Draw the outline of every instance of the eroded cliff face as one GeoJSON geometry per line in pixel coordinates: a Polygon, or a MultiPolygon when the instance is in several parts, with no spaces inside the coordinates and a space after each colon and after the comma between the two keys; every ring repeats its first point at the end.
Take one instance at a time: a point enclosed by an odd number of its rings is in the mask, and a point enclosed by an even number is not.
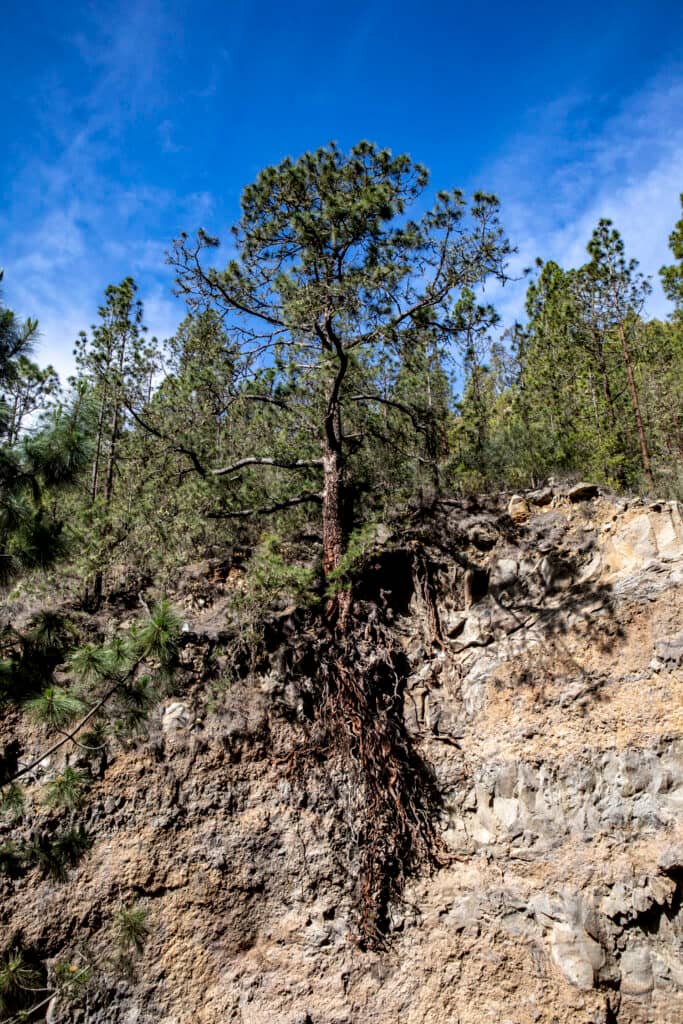
{"type": "MultiPolygon", "coordinates": [[[[388,553],[367,568],[365,613],[377,602],[406,654],[405,720],[408,731],[434,773],[441,799],[439,826],[450,862],[409,880],[402,903],[391,907],[384,951],[363,952],[353,939],[358,855],[353,812],[354,768],[335,754],[293,771],[292,751],[302,746],[310,717],[305,682],[288,670],[287,647],[297,643],[297,616],[281,616],[270,651],[247,677],[218,692],[205,679],[220,664],[231,578],[219,586],[197,569],[175,596],[186,608],[185,681],[156,713],[147,742],[117,751],[92,792],[88,825],[94,846],[61,884],[37,876],[1,882],[0,925],[47,962],[86,954],[97,966],[92,986],[77,1004],[54,1000],[49,1010],[52,1022],[307,1024],[637,1024],[683,1021],[683,522],[677,504],[620,500],[580,487],[476,504],[454,504],[425,519],[405,546],[420,543],[430,566],[432,607],[388,553]],[[110,961],[112,917],[121,900],[138,900],[149,909],[150,935],[130,974],[117,974],[110,961]]],[[[23,734],[25,754],[40,750],[41,736],[23,734]]],[[[42,778],[60,764],[46,764],[42,778]]]]}

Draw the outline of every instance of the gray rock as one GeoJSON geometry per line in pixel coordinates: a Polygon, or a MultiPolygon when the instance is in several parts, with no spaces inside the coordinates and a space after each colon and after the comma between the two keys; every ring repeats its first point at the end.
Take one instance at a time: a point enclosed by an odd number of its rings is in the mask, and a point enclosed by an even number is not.
{"type": "Polygon", "coordinates": [[[489,578],[489,584],[491,589],[495,591],[500,591],[508,589],[514,585],[518,577],[518,564],[516,559],[507,557],[498,560],[491,570],[489,578]]]}
{"type": "Polygon", "coordinates": [[[488,551],[494,547],[498,540],[499,536],[498,530],[491,523],[479,523],[468,529],[468,538],[473,545],[481,551],[488,551]]]}
{"type": "Polygon", "coordinates": [[[527,498],[534,504],[540,506],[546,506],[550,504],[554,495],[554,491],[552,487],[548,486],[549,487],[540,488],[528,493],[527,498]]]}
{"type": "Polygon", "coordinates": [[[655,654],[657,660],[666,665],[679,666],[683,661],[683,631],[677,634],[661,638],[655,642],[655,654]]]}
{"type": "Polygon", "coordinates": [[[669,847],[662,853],[658,859],[658,866],[665,872],[683,869],[683,844],[676,844],[669,847]]]}
{"type": "Polygon", "coordinates": [[[588,990],[594,987],[596,973],[605,963],[605,954],[602,948],[583,928],[561,923],[553,927],[550,942],[552,960],[559,968],[570,983],[579,989],[588,990]]]}
{"type": "Polygon", "coordinates": [[[574,485],[567,490],[566,495],[571,502],[579,502],[597,497],[599,493],[599,489],[597,485],[584,481],[574,485]]]}
{"type": "Polygon", "coordinates": [[[654,987],[654,982],[650,952],[646,946],[640,946],[634,949],[625,951],[622,955],[620,960],[621,974],[621,989],[623,993],[630,995],[642,995],[651,991],[654,987]]]}

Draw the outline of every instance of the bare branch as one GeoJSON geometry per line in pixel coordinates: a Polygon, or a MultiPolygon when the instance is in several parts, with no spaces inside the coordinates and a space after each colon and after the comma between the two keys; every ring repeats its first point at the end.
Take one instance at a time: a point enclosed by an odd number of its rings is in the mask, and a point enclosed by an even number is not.
{"type": "Polygon", "coordinates": [[[171,443],[171,450],[180,454],[184,454],[189,458],[193,465],[193,469],[203,478],[207,477],[207,472],[195,451],[184,446],[176,443],[166,434],[142,418],[128,403],[126,407],[138,424],[145,430],[160,439],[171,443]]]}
{"type": "Polygon", "coordinates": [[[255,465],[262,466],[269,466],[291,470],[318,467],[322,466],[322,459],[318,459],[304,460],[300,459],[294,460],[282,460],[272,457],[246,457],[230,465],[209,471],[211,476],[219,477],[233,473],[242,468],[255,465]]]}
{"type": "Polygon", "coordinates": [[[316,492],[307,492],[299,496],[281,501],[268,506],[232,511],[208,512],[207,517],[213,519],[242,518],[247,518],[252,516],[272,514],[285,509],[308,503],[322,504],[322,493],[316,492]]]}
{"type": "Polygon", "coordinates": [[[372,402],[376,402],[398,410],[410,419],[415,430],[422,433],[426,433],[427,429],[419,420],[414,411],[402,403],[392,399],[383,398],[383,396],[370,394],[359,394],[350,396],[350,401],[359,402],[365,401],[372,402]]]}

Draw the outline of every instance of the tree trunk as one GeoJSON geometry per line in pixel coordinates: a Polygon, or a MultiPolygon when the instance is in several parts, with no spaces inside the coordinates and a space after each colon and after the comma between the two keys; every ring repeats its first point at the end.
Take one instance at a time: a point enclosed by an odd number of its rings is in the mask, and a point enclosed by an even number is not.
{"type": "MultiPolygon", "coordinates": [[[[110,432],[103,497],[105,518],[102,535],[104,540],[110,532],[109,509],[112,500],[114,475],[116,463],[116,455],[122,414],[121,405],[121,390],[122,386],[126,347],[124,338],[121,343],[118,370],[118,377],[114,391],[114,402],[110,432]]],[[[97,608],[101,604],[103,593],[103,574],[100,569],[95,576],[94,587],[94,600],[97,608]]]]}
{"type": "MultiPolygon", "coordinates": [[[[100,482],[100,474],[104,428],[104,420],[106,409],[106,390],[102,394],[98,416],[95,450],[91,473],[90,494],[93,504],[98,496],[100,482]]],[[[102,573],[97,571],[93,583],[93,593],[91,599],[87,582],[84,591],[84,604],[89,607],[92,603],[97,611],[101,603],[103,586],[102,573]]]]}
{"type": "Polygon", "coordinates": [[[116,452],[119,430],[120,410],[117,402],[113,413],[109,448],[105,481],[104,494],[104,500],[105,508],[109,507],[112,498],[114,473],[116,458],[116,452]]]}
{"type": "Polygon", "coordinates": [[[597,332],[593,332],[596,360],[602,385],[603,395],[607,409],[610,428],[616,433],[617,431],[617,421],[611,389],[611,386],[603,346],[602,340],[597,332]]]}
{"type": "Polygon", "coordinates": [[[99,481],[101,457],[104,438],[104,421],[106,410],[107,391],[103,388],[101,396],[100,407],[98,413],[98,420],[96,436],[96,444],[92,467],[91,480],[91,498],[93,502],[96,499],[99,488],[99,481]]]}
{"type": "MultiPolygon", "coordinates": [[[[598,370],[601,381],[603,396],[607,410],[609,424],[612,434],[613,441],[618,445],[624,455],[626,455],[626,447],[622,431],[618,423],[604,348],[603,341],[599,332],[594,330],[593,337],[595,348],[595,353],[598,370]]],[[[616,477],[618,483],[623,487],[626,483],[625,469],[622,464],[617,470],[616,477]]]]}
{"type": "Polygon", "coordinates": [[[15,397],[12,408],[12,412],[8,434],[8,444],[10,448],[15,444],[18,439],[18,434],[19,432],[16,425],[19,418],[18,411],[19,399],[15,397]]]}
{"type": "Polygon", "coordinates": [[[323,548],[323,569],[326,576],[339,566],[344,550],[344,533],[343,524],[344,506],[342,462],[340,452],[332,448],[326,442],[323,453],[323,493],[322,516],[323,548]]]}
{"type": "Polygon", "coordinates": [[[623,324],[620,322],[618,326],[624,360],[626,367],[629,387],[640,445],[642,462],[645,475],[650,486],[654,486],[654,480],[652,472],[649,451],[646,438],[633,366],[623,324]]]}
{"type": "MultiPolygon", "coordinates": [[[[324,330],[319,331],[324,351],[336,354],[337,364],[336,371],[330,387],[324,422],[324,438],[322,448],[323,474],[322,527],[323,553],[323,570],[326,577],[339,567],[346,548],[344,465],[344,440],[340,398],[343,384],[348,368],[348,356],[328,317],[324,330]]],[[[343,631],[351,608],[351,586],[345,586],[327,603],[326,614],[330,620],[336,619],[338,627],[343,631]]]]}

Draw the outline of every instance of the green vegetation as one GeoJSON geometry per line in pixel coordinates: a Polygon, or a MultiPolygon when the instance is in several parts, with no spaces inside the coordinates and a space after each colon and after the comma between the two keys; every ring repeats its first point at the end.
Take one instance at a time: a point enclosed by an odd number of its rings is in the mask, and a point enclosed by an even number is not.
{"type": "Polygon", "coordinates": [[[346,154],[333,145],[265,170],[244,192],[242,217],[232,230],[234,258],[222,270],[210,262],[219,240],[203,232],[177,240],[168,258],[189,311],[172,339],[148,338],[134,280],[107,288],[97,324],[77,341],[77,375],[67,396],[57,393],[52,373],[40,384],[24,359],[37,327],[4,311],[2,345],[3,504],[0,521],[5,576],[61,559],[81,585],[83,608],[98,609],[124,567],[136,565],[139,578],[162,578],[199,551],[238,546],[253,549],[264,529],[287,539],[303,529],[318,531],[323,574],[338,570],[352,532],[446,493],[530,486],[551,475],[583,475],[615,487],[680,494],[683,429],[678,411],[681,397],[681,222],[670,235],[674,264],[661,270],[664,287],[675,308],[668,322],[647,321],[642,314],[650,287],[610,222],[600,221],[588,243],[587,263],[571,270],[539,261],[528,287],[526,324],[503,325],[492,305],[479,304],[480,289],[490,279],[504,281],[511,247],[502,230],[496,198],[478,193],[469,204],[460,192],[440,193],[427,208],[428,173],[408,158],[362,143],[346,154]],[[32,394],[15,413],[15,395],[25,377],[32,394]]]}
{"type": "MultiPolygon", "coordinates": [[[[0,585],[16,596],[50,593],[44,607],[15,627],[7,616],[0,623],[0,706],[42,738],[39,753],[30,758],[19,742],[0,750],[0,872],[14,879],[28,872],[62,881],[90,848],[83,810],[112,749],[142,734],[150,709],[169,686],[181,646],[181,618],[160,594],[184,563],[217,556],[236,567],[229,608],[244,643],[257,642],[268,614],[295,606],[316,621],[327,700],[323,713],[341,737],[352,721],[360,733],[347,739],[347,751],[364,752],[363,771],[378,773],[392,749],[392,778],[404,772],[398,728],[400,700],[376,714],[378,695],[356,682],[365,648],[353,646],[351,597],[356,578],[383,532],[451,494],[537,486],[549,477],[586,477],[614,488],[683,498],[683,218],[669,236],[673,262],[660,273],[672,310],[666,322],[645,318],[649,287],[611,222],[601,219],[587,243],[586,263],[572,269],[539,260],[528,282],[525,322],[507,326],[481,297],[485,284],[505,282],[512,245],[504,233],[497,198],[479,192],[469,202],[459,190],[428,196],[429,174],[409,158],[361,142],[346,154],[334,144],[263,170],[245,190],[227,265],[214,266],[219,240],[202,230],[174,242],[168,259],[188,310],[172,339],[148,338],[134,280],[107,287],[96,325],[76,340],[76,375],[63,391],[51,367],[39,368],[29,358],[38,327],[0,305],[0,585]],[[21,842],[5,834],[17,822],[36,825],[21,842]],[[113,607],[127,609],[126,628],[114,627],[113,607]]],[[[402,879],[409,849],[431,849],[419,793],[407,787],[392,819],[383,809],[384,789],[369,788],[386,831],[368,847],[402,879]]],[[[15,949],[6,949],[0,971],[0,997],[22,1008],[33,970],[15,949]]],[[[116,940],[123,952],[141,952],[149,932],[146,908],[122,903],[115,919],[116,940]]],[[[387,640],[380,623],[374,626],[376,643],[387,640]]],[[[233,666],[221,666],[222,680],[232,679],[233,666]]]]}
{"type": "Polygon", "coordinates": [[[32,993],[40,992],[41,974],[27,962],[21,950],[14,948],[8,954],[0,963],[0,1009],[5,1009],[18,1002],[31,1002],[25,998],[32,993]]]}
{"type": "Polygon", "coordinates": [[[117,944],[124,953],[136,952],[140,954],[150,933],[150,927],[148,923],[149,912],[145,907],[138,905],[130,905],[122,903],[115,916],[115,925],[117,944]]]}

